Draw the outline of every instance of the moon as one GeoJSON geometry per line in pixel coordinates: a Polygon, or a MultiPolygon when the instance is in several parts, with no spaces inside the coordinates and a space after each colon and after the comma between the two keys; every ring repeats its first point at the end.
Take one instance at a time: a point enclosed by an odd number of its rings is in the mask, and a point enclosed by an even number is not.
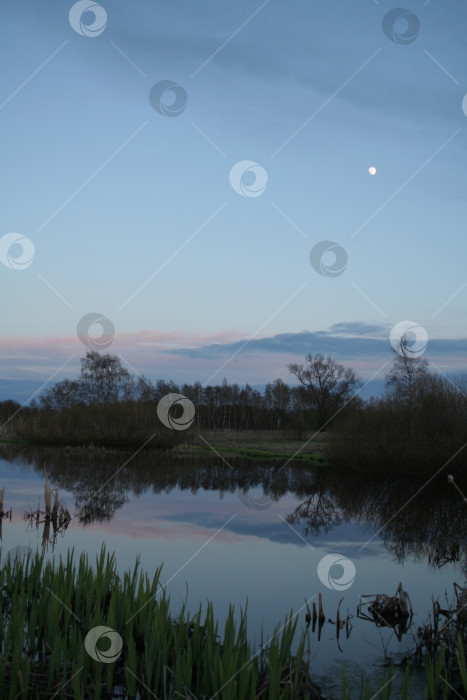
{"type": "Polygon", "coordinates": [[[372,174],[372,176],[376,174],[376,168],[372,166],[371,166],[368,171],[371,176],[372,174]]]}

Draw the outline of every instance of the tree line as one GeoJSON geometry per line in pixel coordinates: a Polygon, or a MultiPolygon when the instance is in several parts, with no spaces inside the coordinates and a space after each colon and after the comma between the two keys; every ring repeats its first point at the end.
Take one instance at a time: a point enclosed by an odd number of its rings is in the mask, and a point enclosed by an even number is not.
{"type": "MultiPolygon", "coordinates": [[[[248,384],[240,386],[236,383],[229,384],[225,378],[220,385],[202,387],[201,382],[178,384],[170,380],[160,379],[154,382],[144,376],[135,377],[128,372],[117,356],[88,351],[82,359],[80,376],[76,379],[66,379],[58,382],[44,391],[37,400],[21,410],[21,419],[31,422],[31,417],[41,413],[59,416],[79,407],[82,414],[102,409],[98,416],[103,423],[114,414],[115,408],[141,414],[145,409],[152,409],[167,393],[178,393],[188,398],[196,408],[195,423],[199,428],[245,430],[253,429],[276,430],[294,430],[299,434],[322,423],[323,419],[343,398],[349,396],[352,374],[351,370],[341,371],[340,366],[329,358],[309,358],[316,368],[321,365],[323,380],[326,370],[329,375],[336,373],[332,388],[328,378],[319,392],[313,390],[313,383],[309,370],[300,369],[298,365],[291,366],[291,371],[300,373],[301,384],[291,387],[279,378],[267,384],[262,393],[248,384]]],[[[22,407],[14,401],[0,402],[0,424],[6,421],[22,407]]]]}
{"type": "Polygon", "coordinates": [[[90,351],[81,359],[81,370],[78,379],[63,379],[47,389],[26,408],[13,401],[0,402],[0,436],[6,438],[65,444],[123,446],[149,444],[169,447],[181,441],[190,441],[196,429],[235,430],[270,430],[293,431],[296,438],[301,439],[313,431],[331,429],[336,438],[333,442],[333,458],[339,465],[361,469],[379,464],[389,468],[403,468],[423,460],[426,467],[448,458],[467,441],[467,382],[464,378],[454,381],[432,371],[424,358],[412,356],[409,348],[402,338],[399,349],[393,351],[393,364],[387,375],[384,396],[364,401],[358,396],[363,383],[356,373],[328,356],[307,354],[304,364],[288,364],[288,370],[298,381],[298,385],[290,386],[279,378],[267,384],[262,392],[248,385],[229,384],[225,378],[218,386],[203,386],[200,382],[179,384],[162,379],[152,382],[148,377],[131,375],[117,356],[90,351]],[[169,393],[182,394],[195,405],[195,420],[190,429],[181,431],[167,429],[157,421],[156,408],[160,400],[169,393]]]}

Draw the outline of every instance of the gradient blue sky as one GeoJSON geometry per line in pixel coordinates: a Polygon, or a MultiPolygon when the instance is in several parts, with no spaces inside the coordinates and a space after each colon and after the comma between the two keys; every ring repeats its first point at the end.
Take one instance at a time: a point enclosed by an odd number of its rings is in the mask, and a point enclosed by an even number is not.
{"type": "Polygon", "coordinates": [[[98,37],[81,36],[71,27],[68,14],[74,2],[18,0],[2,6],[0,129],[3,136],[0,235],[15,231],[33,240],[36,254],[30,267],[19,271],[0,264],[1,315],[0,338],[0,399],[39,385],[57,371],[53,380],[74,375],[86,347],[77,339],[76,326],[83,315],[97,311],[112,320],[117,335],[108,350],[120,354],[134,369],[153,377],[170,377],[178,381],[206,381],[226,363],[214,379],[260,384],[279,376],[288,379],[285,363],[303,359],[304,351],[330,353],[368,378],[390,357],[389,330],[405,318],[424,326],[430,339],[425,356],[446,372],[466,368],[467,239],[465,235],[467,176],[465,165],[466,118],[461,105],[467,90],[467,6],[457,0],[405,1],[402,6],[420,18],[420,34],[407,46],[389,41],[382,29],[382,19],[396,4],[385,0],[262,2],[103,0],[108,25],[98,37]],[[240,160],[254,160],[268,172],[267,188],[259,198],[241,197],[229,184],[229,170],[240,160]],[[345,248],[349,259],[344,273],[334,279],[318,275],[310,265],[309,252],[320,240],[332,240],[345,248]],[[186,109],[176,118],[162,117],[148,102],[153,84],[172,79],[187,91],[186,109]],[[256,341],[228,359],[252,335],[256,341]]]}

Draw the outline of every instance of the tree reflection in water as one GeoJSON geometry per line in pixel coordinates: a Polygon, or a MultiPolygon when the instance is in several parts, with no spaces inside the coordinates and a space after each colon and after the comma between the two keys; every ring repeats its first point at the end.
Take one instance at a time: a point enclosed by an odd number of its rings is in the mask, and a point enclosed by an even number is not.
{"type": "Polygon", "coordinates": [[[305,536],[316,537],[351,521],[367,531],[369,538],[376,534],[397,562],[401,563],[408,558],[437,568],[453,562],[466,571],[467,559],[467,506],[452,487],[444,473],[424,487],[424,481],[377,476],[363,479],[352,473],[335,473],[321,469],[319,473],[305,467],[302,462],[282,468],[281,462],[271,465],[240,458],[230,458],[228,465],[216,457],[177,457],[170,453],[151,452],[141,453],[129,460],[125,453],[105,451],[99,452],[59,451],[17,455],[13,449],[3,451],[3,458],[25,466],[30,465],[41,475],[45,458],[48,473],[55,486],[72,492],[75,497],[76,516],[85,526],[94,522],[110,521],[131,496],[139,496],[145,492],[168,493],[175,489],[197,493],[200,489],[218,492],[219,497],[262,487],[265,495],[274,503],[287,494],[292,494],[303,500],[287,518],[288,522],[302,524],[305,536]]]}
{"type": "Polygon", "coordinates": [[[116,489],[108,487],[94,489],[87,486],[82,485],[75,490],[76,504],[76,515],[84,526],[96,522],[103,522],[112,520],[117,510],[123,506],[129,500],[125,493],[116,489]]]}
{"type": "MultiPolygon", "coordinates": [[[[229,493],[254,510],[266,510],[269,505],[292,493],[302,502],[285,518],[287,522],[303,528],[303,535],[311,540],[351,522],[368,534],[368,541],[377,537],[399,565],[408,559],[435,568],[454,564],[453,578],[467,577],[467,506],[443,473],[425,487],[424,480],[393,478],[387,475],[361,478],[351,473],[333,473],[331,469],[310,470],[301,462],[282,468],[282,462],[267,464],[241,458],[229,458],[228,463],[217,457],[182,457],[168,453],[146,452],[129,459],[126,453],[103,451],[95,452],[59,451],[17,455],[15,451],[6,449],[1,456],[19,467],[33,468],[42,480],[44,459],[47,465],[47,472],[55,488],[73,493],[75,500],[74,516],[83,527],[96,522],[111,521],[124,504],[145,493],[168,494],[175,489],[196,494],[201,490],[217,492],[220,498],[229,493]],[[265,497],[251,497],[250,491],[262,488],[265,497]]],[[[308,610],[307,621],[320,639],[322,627],[332,626],[340,650],[339,633],[350,635],[354,610],[340,613],[342,598],[336,611],[308,610]]],[[[459,605],[444,609],[438,604],[433,609],[433,618],[420,628],[420,639],[424,649],[433,649],[440,629],[446,630],[446,623],[441,620],[443,615],[454,630],[459,605]]],[[[380,623],[387,619],[388,603],[394,600],[393,591],[380,591],[367,605],[367,620],[380,623]]],[[[400,638],[409,632],[411,619],[393,618],[385,625],[400,638]]],[[[45,524],[44,541],[55,543],[49,535],[50,522],[45,524]]],[[[467,590],[460,586],[461,596],[467,596],[467,590]]]]}
{"type": "Polygon", "coordinates": [[[298,506],[293,513],[289,514],[286,519],[290,524],[304,521],[303,535],[307,536],[310,534],[317,536],[323,533],[327,533],[349,518],[345,518],[333,499],[325,493],[324,494],[318,486],[315,493],[298,506]]]}
{"type": "Polygon", "coordinates": [[[303,523],[305,531],[317,535],[324,533],[344,522],[354,521],[371,535],[377,534],[387,550],[399,564],[408,558],[440,568],[448,563],[456,563],[467,576],[467,507],[449,487],[446,475],[442,475],[424,488],[421,480],[378,478],[361,480],[352,475],[327,475],[320,480],[312,495],[302,503],[288,517],[289,521],[303,523]]]}

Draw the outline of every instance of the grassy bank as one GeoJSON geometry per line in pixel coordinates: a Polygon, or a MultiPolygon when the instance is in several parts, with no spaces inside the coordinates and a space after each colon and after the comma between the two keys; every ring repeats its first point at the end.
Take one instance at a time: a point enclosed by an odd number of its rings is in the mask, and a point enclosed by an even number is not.
{"type": "MultiPolygon", "coordinates": [[[[291,613],[282,625],[277,625],[274,635],[259,649],[252,649],[247,637],[247,617],[244,611],[237,617],[231,607],[224,628],[220,631],[210,603],[203,616],[201,609],[191,616],[184,606],[175,619],[170,612],[170,601],[160,586],[160,568],[151,580],[136,567],[121,578],[115,573],[115,559],[103,549],[94,567],[83,554],[78,560],[70,553],[66,560],[54,565],[36,556],[6,560],[0,571],[0,596],[2,620],[0,627],[0,684],[5,698],[160,698],[218,698],[222,700],[265,698],[273,699],[320,698],[319,690],[310,681],[310,664],[306,633],[302,632],[292,655],[292,644],[299,619],[291,613]],[[103,637],[101,630],[89,635],[96,627],[107,628],[103,637]]],[[[443,652],[427,665],[425,698],[449,698],[451,692],[467,693],[467,675],[463,648],[459,642],[457,658],[451,667],[443,652]]],[[[394,681],[393,669],[388,669],[387,679],[377,696],[383,700],[409,697],[410,671],[408,667],[401,683],[394,681]]],[[[357,690],[345,683],[345,669],[341,698],[374,698],[367,682],[357,690]]]]}
{"type": "Polygon", "coordinates": [[[52,415],[33,421],[29,416],[21,431],[16,428],[15,437],[0,438],[0,444],[67,448],[69,452],[82,451],[116,450],[123,451],[138,448],[147,442],[146,448],[169,449],[180,455],[197,456],[219,454],[226,458],[235,457],[267,462],[283,462],[291,458],[296,462],[302,462],[310,466],[323,466],[328,464],[328,451],[332,438],[328,433],[307,433],[299,440],[294,431],[272,430],[206,430],[194,425],[187,431],[172,431],[145,420],[143,425],[126,420],[126,416],[110,418],[103,425],[101,409],[91,416],[89,424],[71,420],[74,416],[65,416],[57,423],[52,415]],[[66,430],[62,431],[65,422],[66,430]]]}
{"type": "Polygon", "coordinates": [[[296,462],[303,462],[309,465],[322,466],[328,463],[327,452],[331,439],[328,433],[305,433],[302,438],[298,439],[294,431],[270,430],[201,430],[191,438],[190,442],[185,442],[175,447],[175,452],[187,454],[213,454],[217,453],[225,457],[241,457],[258,461],[276,461],[282,463],[291,458],[296,462]]]}

